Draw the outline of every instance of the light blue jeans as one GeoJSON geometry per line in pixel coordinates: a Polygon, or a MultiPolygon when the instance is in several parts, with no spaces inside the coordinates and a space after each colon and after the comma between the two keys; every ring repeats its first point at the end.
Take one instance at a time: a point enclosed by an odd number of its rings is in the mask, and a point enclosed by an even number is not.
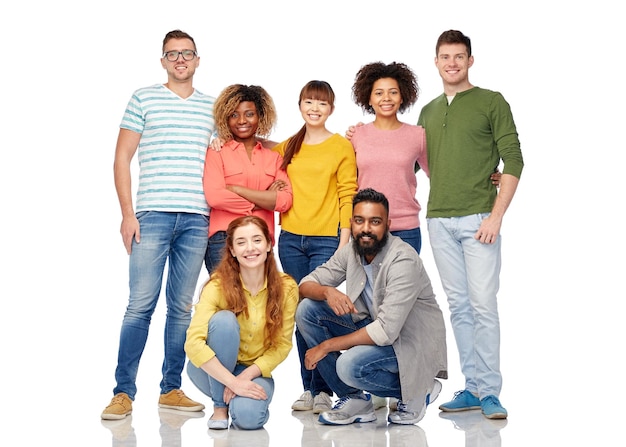
{"type": "MultiPolygon", "coordinates": [[[[223,399],[225,386],[201,369],[188,362],[187,371],[190,379],[203,393],[212,399],[215,407],[228,407],[232,426],[239,429],[255,430],[262,428],[269,418],[269,404],[271,403],[274,391],[274,382],[272,378],[258,377],[252,380],[263,387],[268,397],[265,401],[239,396],[235,396],[227,406],[223,399]]],[[[210,318],[207,340],[208,346],[215,352],[216,356],[222,365],[236,376],[242,373],[248,367],[237,363],[240,341],[240,327],[234,312],[222,310],[216,313],[210,318]]]]}
{"type": "MultiPolygon", "coordinates": [[[[393,346],[356,346],[341,353],[337,352],[331,352],[317,364],[316,369],[337,396],[342,397],[360,394],[364,390],[381,397],[401,397],[401,393],[397,360],[393,346]]],[[[309,346],[316,346],[328,339],[352,333],[369,324],[372,320],[368,318],[354,324],[351,315],[337,316],[325,301],[312,300],[307,298],[300,302],[296,311],[296,322],[300,326],[302,335],[309,346]]]]}
{"type": "MultiPolygon", "coordinates": [[[[279,258],[284,272],[292,276],[297,283],[316,268],[326,262],[337,250],[339,243],[339,230],[337,236],[308,236],[300,235],[281,230],[278,243],[279,258]]],[[[304,365],[304,356],[308,348],[298,326],[296,324],[295,337],[300,363],[300,370],[304,391],[310,391],[314,396],[324,391],[332,397],[332,390],[315,370],[307,370],[304,365]]]]}
{"type": "Polygon", "coordinates": [[[129,301],[122,323],[118,355],[118,364],[115,372],[116,386],[113,393],[125,392],[133,401],[136,393],[136,379],[139,363],[147,340],[150,322],[160,295],[166,260],[168,264],[168,270],[165,293],[167,309],[164,336],[164,359],[162,367],[161,395],[181,387],[181,376],[185,361],[184,341],[191,316],[191,306],[207,246],[209,217],[199,214],[146,211],[137,213],[140,226],[140,243],[133,241],[131,254],[129,258],[129,301]]]}
{"type": "Polygon", "coordinates": [[[482,221],[490,214],[476,214],[462,217],[427,219],[430,242],[434,258],[449,305],[451,316],[451,323],[459,353],[461,370],[465,377],[466,389],[482,398],[488,395],[499,396],[502,385],[502,378],[500,370],[500,331],[497,298],[501,265],[501,236],[492,244],[484,244],[473,238],[482,221]]]}

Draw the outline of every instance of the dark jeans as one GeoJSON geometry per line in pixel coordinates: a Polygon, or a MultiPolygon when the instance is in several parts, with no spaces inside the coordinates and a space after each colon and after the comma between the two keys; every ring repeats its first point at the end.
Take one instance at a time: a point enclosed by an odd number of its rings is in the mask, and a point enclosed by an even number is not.
{"type": "MultiPolygon", "coordinates": [[[[336,236],[302,236],[281,230],[278,243],[279,258],[284,272],[293,277],[297,283],[317,267],[327,261],[337,249],[339,244],[339,232],[336,236]]],[[[296,325],[295,335],[301,368],[301,374],[304,391],[310,391],[314,396],[323,391],[332,396],[333,392],[316,370],[307,370],[304,365],[304,357],[308,347],[296,325]]]]}

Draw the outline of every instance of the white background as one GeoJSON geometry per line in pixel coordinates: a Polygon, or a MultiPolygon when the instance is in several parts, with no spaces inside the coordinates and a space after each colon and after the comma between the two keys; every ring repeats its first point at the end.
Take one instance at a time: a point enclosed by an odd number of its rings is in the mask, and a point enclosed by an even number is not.
{"type": "MultiPolygon", "coordinates": [[[[303,125],[296,103],[301,87],[312,78],[329,81],[337,93],[336,110],[327,127],[341,134],[352,123],[372,120],[351,102],[351,85],[360,66],[373,61],[403,61],[416,71],[422,93],[416,106],[400,119],[415,124],[421,107],[443,91],[434,62],[435,42],[442,30],[459,29],[471,37],[475,62],[469,73],[472,84],[502,92],[512,107],[526,164],[518,191],[502,228],[504,261],[500,297],[504,386],[501,399],[510,412],[509,425],[502,433],[504,447],[576,442],[618,445],[624,346],[623,231],[624,93],[623,16],[615,2],[530,1],[526,2],[468,1],[429,2],[320,0],[316,2],[260,1],[215,2],[111,1],[95,3],[64,0],[55,2],[32,1],[6,6],[0,15],[3,118],[0,122],[3,260],[0,294],[2,301],[1,349],[4,381],[1,413],[6,434],[14,433],[29,446],[36,440],[64,442],[68,445],[108,445],[110,437],[100,425],[98,416],[111,397],[119,328],[127,300],[127,257],[119,235],[120,214],[113,183],[112,164],[118,126],[128,100],[134,89],[167,80],[159,62],[162,40],[168,30],[179,28],[194,36],[202,60],[194,78],[196,88],[215,97],[227,84],[240,83],[263,85],[275,100],[280,121],[271,138],[281,142],[303,125]]],[[[138,408],[153,412],[158,393],[164,305],[159,303],[139,374],[138,408]]],[[[287,407],[301,392],[295,351],[276,371],[278,400],[287,407]]],[[[449,339],[450,380],[444,382],[441,403],[463,386],[453,338],[449,339]]],[[[447,319],[447,306],[431,256],[425,224],[423,257],[447,319]]],[[[463,441],[447,422],[445,432],[429,430],[433,409],[423,424],[431,446],[448,445],[447,436],[463,441]]],[[[429,181],[418,173],[418,197],[425,210],[429,181]]],[[[301,430],[295,419],[270,421],[286,433],[301,430]]],[[[156,445],[157,429],[139,436],[141,446],[156,445]]],[[[186,392],[199,399],[200,394],[187,383],[186,392]]]]}

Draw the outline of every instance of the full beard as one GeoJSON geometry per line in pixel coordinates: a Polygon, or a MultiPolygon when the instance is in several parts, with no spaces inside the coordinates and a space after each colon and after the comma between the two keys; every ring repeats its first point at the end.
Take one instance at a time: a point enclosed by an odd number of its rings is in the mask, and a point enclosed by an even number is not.
{"type": "Polygon", "coordinates": [[[353,242],[356,250],[359,255],[364,256],[374,256],[381,251],[384,246],[388,240],[388,232],[385,232],[383,236],[380,240],[374,235],[369,233],[360,233],[353,238],[353,242]],[[368,246],[361,245],[360,240],[365,236],[372,238],[372,244],[368,246]]]}

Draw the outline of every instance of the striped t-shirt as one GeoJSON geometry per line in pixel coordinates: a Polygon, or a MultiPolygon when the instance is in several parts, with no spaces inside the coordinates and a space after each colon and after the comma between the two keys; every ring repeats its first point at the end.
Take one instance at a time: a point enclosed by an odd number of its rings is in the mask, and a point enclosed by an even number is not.
{"type": "Polygon", "coordinates": [[[209,208],[204,195],[202,178],[206,153],[215,126],[213,112],[214,98],[196,91],[184,100],[161,84],[135,90],[126,109],[120,127],[141,134],[138,150],[139,180],[135,211],[183,212],[209,215],[209,208]]]}

